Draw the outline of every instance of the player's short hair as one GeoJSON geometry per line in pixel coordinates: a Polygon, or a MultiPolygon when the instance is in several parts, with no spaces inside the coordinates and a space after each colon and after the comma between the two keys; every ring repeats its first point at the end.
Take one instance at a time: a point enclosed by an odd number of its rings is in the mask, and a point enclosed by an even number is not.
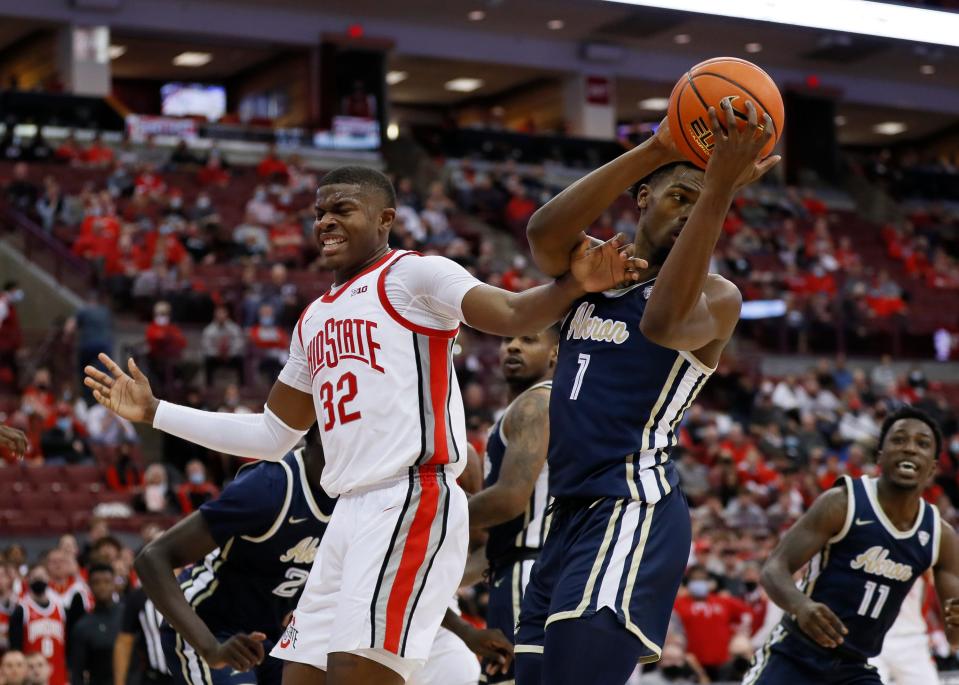
{"type": "Polygon", "coordinates": [[[935,458],[938,459],[942,449],[943,438],[941,430],[935,419],[925,412],[919,409],[909,405],[905,405],[886,417],[882,425],[878,441],[878,449],[881,451],[888,433],[896,422],[906,419],[914,419],[922,422],[929,426],[934,435],[935,441],[935,458]]]}
{"type": "Polygon", "coordinates": [[[336,168],[327,173],[320,182],[319,188],[330,185],[339,184],[357,185],[367,190],[375,191],[380,193],[385,202],[385,206],[389,208],[396,208],[396,197],[395,190],[390,180],[386,175],[379,171],[368,167],[350,165],[336,168]]]}
{"type": "Polygon", "coordinates": [[[644,185],[651,186],[663,177],[670,174],[676,169],[680,167],[684,167],[692,169],[699,169],[695,165],[690,162],[684,161],[671,162],[659,167],[649,174],[632,185],[628,190],[629,194],[635,199],[638,195],[640,188],[644,185]]]}
{"type": "Polygon", "coordinates": [[[112,566],[102,563],[92,563],[88,568],[88,577],[92,578],[95,573],[102,573],[100,572],[108,573],[115,576],[115,571],[112,566]]]}
{"type": "Polygon", "coordinates": [[[558,321],[543,331],[548,336],[553,338],[557,343],[560,339],[561,335],[561,325],[558,321]]]}

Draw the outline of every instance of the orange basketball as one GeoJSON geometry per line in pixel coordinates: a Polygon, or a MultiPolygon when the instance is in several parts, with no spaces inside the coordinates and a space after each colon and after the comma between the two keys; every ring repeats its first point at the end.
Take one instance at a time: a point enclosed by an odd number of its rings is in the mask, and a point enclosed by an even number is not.
{"type": "Polygon", "coordinates": [[[740,129],[746,125],[747,118],[746,101],[754,102],[761,125],[764,112],[770,114],[774,128],[774,135],[760,155],[764,158],[770,154],[782,133],[784,122],[784,107],[782,97],[774,81],[763,69],[748,61],[732,57],[718,57],[699,63],[680,78],[671,93],[668,108],[668,122],[671,134],[679,151],[698,167],[705,168],[713,147],[708,108],[715,107],[721,123],[725,126],[725,119],[720,106],[721,99],[730,98],[740,129]]]}

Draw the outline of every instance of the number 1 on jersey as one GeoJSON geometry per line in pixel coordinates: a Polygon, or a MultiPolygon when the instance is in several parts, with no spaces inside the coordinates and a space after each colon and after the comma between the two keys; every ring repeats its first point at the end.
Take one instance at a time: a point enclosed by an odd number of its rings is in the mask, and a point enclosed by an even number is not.
{"type": "Polygon", "coordinates": [[[878,618],[887,599],[890,589],[888,585],[879,585],[872,581],[866,581],[865,586],[865,593],[857,612],[859,616],[866,616],[873,598],[878,587],[878,597],[872,611],[869,615],[874,619],[878,618]]]}
{"type": "Polygon", "coordinates": [[[577,400],[580,392],[584,377],[586,371],[590,362],[590,355],[581,353],[578,356],[578,360],[579,368],[576,374],[572,390],[570,396],[570,400],[577,400]]]}

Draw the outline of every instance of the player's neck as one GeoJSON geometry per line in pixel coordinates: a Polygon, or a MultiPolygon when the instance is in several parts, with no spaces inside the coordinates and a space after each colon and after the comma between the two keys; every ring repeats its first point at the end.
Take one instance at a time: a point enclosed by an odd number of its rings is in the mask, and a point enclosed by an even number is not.
{"type": "Polygon", "coordinates": [[[877,497],[879,504],[887,518],[897,529],[905,531],[910,530],[915,524],[920,509],[921,492],[914,490],[902,490],[881,478],[877,481],[877,497]]]}
{"type": "Polygon", "coordinates": [[[529,389],[538,384],[552,379],[552,372],[534,380],[525,380],[511,382],[507,381],[508,389],[508,399],[511,403],[524,392],[529,389]]]}
{"type": "Polygon", "coordinates": [[[662,265],[653,263],[651,257],[655,251],[652,245],[649,244],[642,230],[641,225],[637,229],[637,234],[633,244],[634,248],[634,256],[646,260],[650,265],[646,268],[639,271],[639,275],[638,282],[642,283],[656,277],[662,265]]]}
{"type": "Polygon", "coordinates": [[[363,271],[383,257],[390,249],[388,244],[385,244],[378,248],[365,260],[358,265],[346,268],[342,271],[334,272],[334,287],[337,287],[345,283],[355,276],[363,271]]]}

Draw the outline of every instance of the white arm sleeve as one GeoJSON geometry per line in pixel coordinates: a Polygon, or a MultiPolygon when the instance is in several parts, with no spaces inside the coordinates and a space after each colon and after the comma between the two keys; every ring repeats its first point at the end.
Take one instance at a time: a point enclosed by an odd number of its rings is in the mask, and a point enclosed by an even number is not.
{"type": "Polygon", "coordinates": [[[153,427],[212,450],[237,456],[263,459],[269,461],[279,461],[294,447],[305,432],[290,427],[265,406],[263,414],[235,414],[204,411],[161,401],[155,413],[153,427]]]}
{"type": "Polygon", "coordinates": [[[462,302],[467,292],[482,283],[454,261],[440,256],[410,256],[399,259],[390,269],[386,277],[385,286],[388,300],[401,316],[415,324],[435,329],[446,330],[455,329],[463,319],[462,302]]]}

